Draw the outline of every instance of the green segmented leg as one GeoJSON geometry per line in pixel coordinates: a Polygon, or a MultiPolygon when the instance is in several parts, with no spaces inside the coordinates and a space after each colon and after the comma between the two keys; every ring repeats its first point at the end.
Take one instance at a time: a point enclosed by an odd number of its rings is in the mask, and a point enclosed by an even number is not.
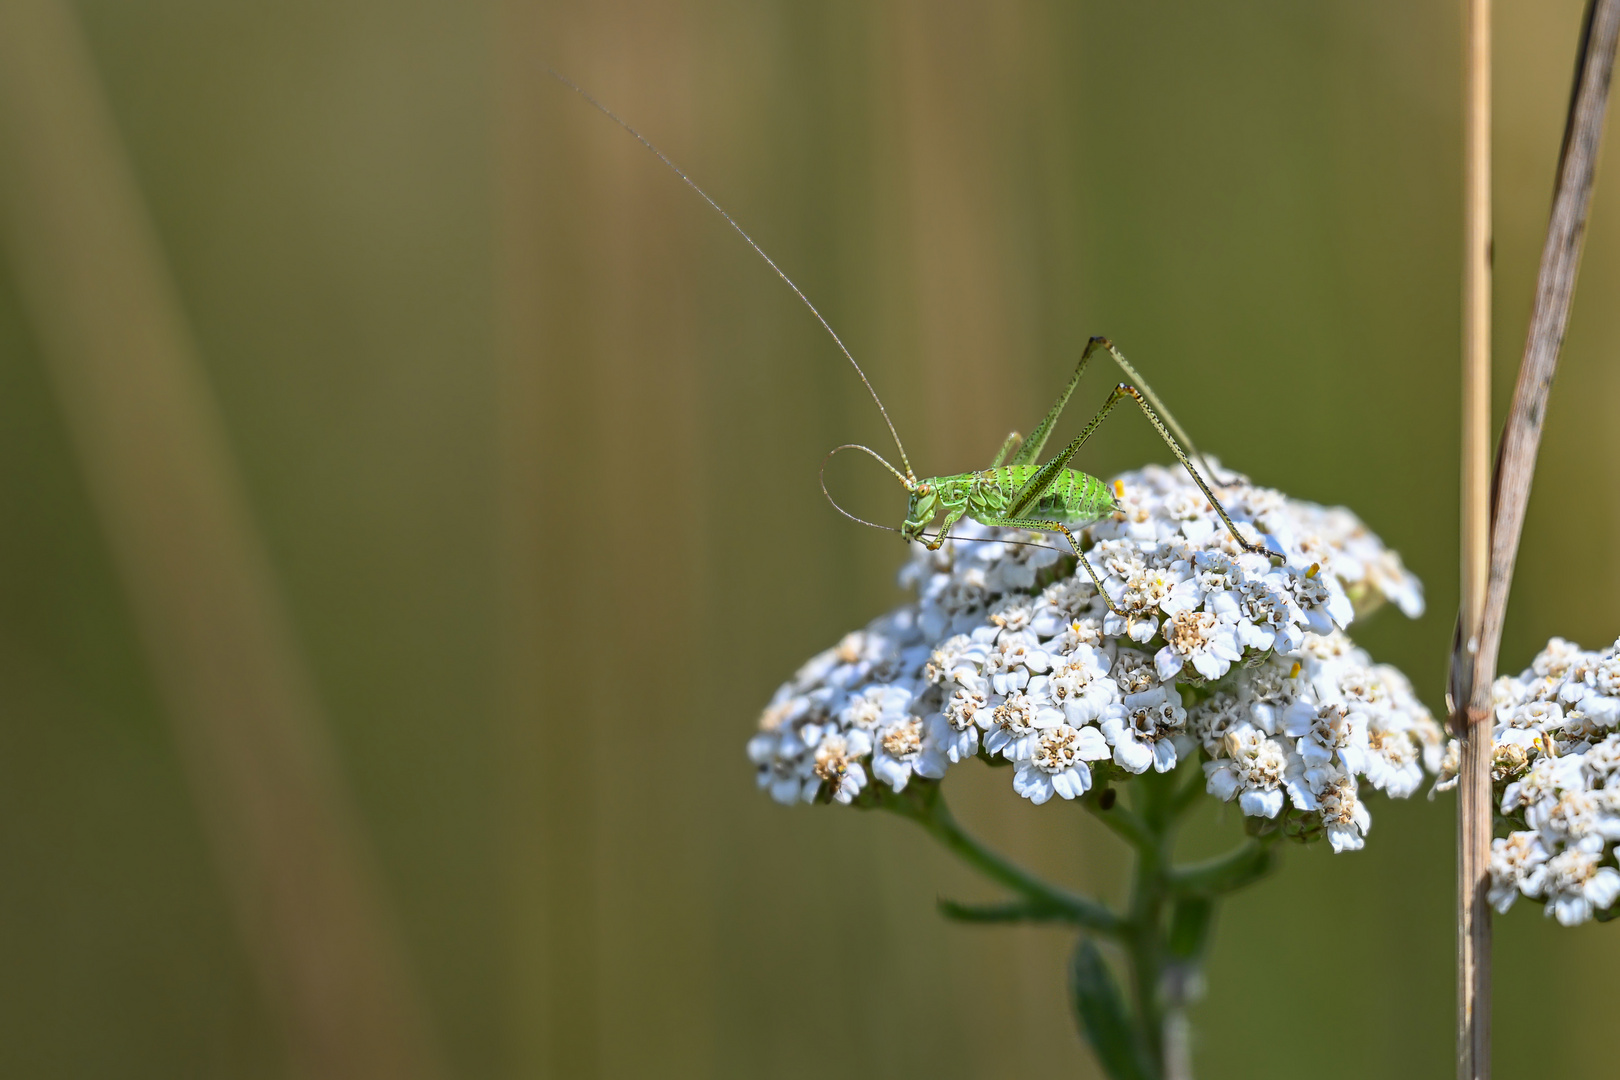
{"type": "Polygon", "coordinates": [[[1074,456],[1117,403],[1128,395],[1134,400],[1208,500],[1240,547],[1247,552],[1281,558],[1285,557],[1257,543],[1252,543],[1244,538],[1208,485],[1139,389],[1127,383],[1119,383],[1097,414],[1065,449],[1040,468],[1019,491],[1008,510],[1008,518],[1019,518],[1039,501],[1074,456]]]}
{"type": "Polygon", "coordinates": [[[1123,618],[1129,618],[1129,614],[1116,606],[1105,590],[1101,579],[1089,562],[1067,524],[1057,521],[1047,521],[1032,519],[1005,518],[984,522],[999,527],[1024,528],[1046,532],[1061,531],[1069,542],[1079,561],[1093,581],[1099,594],[1104,600],[1110,611],[1123,618]]]}
{"type": "Polygon", "coordinates": [[[948,537],[950,529],[967,513],[967,506],[964,504],[958,507],[948,510],[938,530],[933,538],[925,541],[925,546],[929,551],[938,550],[948,537]]]}
{"type": "Polygon", "coordinates": [[[1092,342],[1106,347],[1120,369],[1125,372],[1129,382],[1140,390],[1143,395],[1185,448],[1189,457],[1196,459],[1218,486],[1229,486],[1220,480],[1204,454],[1198,450],[1193,441],[1154,392],[1146,381],[1106,337],[1091,338],[1092,342]]]}
{"type": "Polygon", "coordinates": [[[1093,351],[1103,339],[1093,337],[1083,351],[1073,375],[1046,415],[1019,448],[1009,464],[1016,466],[1032,463],[1041,454],[1056,422],[1065,408],[1073,392],[1083,375],[1093,351]]]}
{"type": "Polygon", "coordinates": [[[1000,467],[1010,451],[1019,445],[1022,437],[1017,430],[1010,432],[996,456],[990,467],[994,469],[1000,467]]]}
{"type": "Polygon", "coordinates": [[[1027,464],[1039,457],[1055,424],[1084,373],[1092,355],[1098,348],[1105,348],[1116,364],[1152,407],[1163,419],[1164,423],[1187,450],[1185,455],[1178,450],[1178,457],[1185,461],[1187,457],[1196,458],[1211,476],[1216,476],[1206,458],[1141,375],[1107,337],[1095,336],[1090,339],[1083,351],[1071,380],[1061,393],[1046,416],[1022,445],[1010,464],[1027,464]]]}

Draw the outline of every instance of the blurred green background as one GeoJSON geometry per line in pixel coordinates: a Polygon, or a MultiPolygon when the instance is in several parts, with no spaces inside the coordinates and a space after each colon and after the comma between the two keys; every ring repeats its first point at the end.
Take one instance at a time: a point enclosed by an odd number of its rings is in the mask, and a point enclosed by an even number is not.
{"type": "MultiPolygon", "coordinates": [[[[781,809],[757,793],[742,749],[762,702],[802,660],[894,603],[899,544],[835,517],[815,485],[828,446],[885,438],[862,388],[807,312],[715,215],[624,133],[544,74],[553,63],[639,126],[741,221],[819,305],[872,375],[921,471],[971,469],[1044,409],[1089,334],[1112,335],[1209,451],[1289,494],[1353,507],[1427,582],[1431,613],[1411,624],[1390,610],[1353,629],[1358,642],[1407,671],[1438,711],[1455,602],[1460,221],[1459,4],[1446,2],[1000,3],[223,3],[88,0],[71,8],[92,80],[151,233],[227,448],[252,531],[333,766],[324,798],[354,821],[351,875],[372,891],[362,911],[402,1005],[386,1015],[440,1055],[424,1076],[987,1077],[1096,1075],[1064,1012],[1065,933],[947,926],[932,901],[993,896],[903,822],[828,808],[781,809]]],[[[315,914],[259,931],[232,887],[231,789],[176,732],[172,688],[213,675],[170,664],[144,627],[167,596],[126,556],[87,471],[94,447],[40,325],[56,301],[31,268],[27,190],[14,186],[0,300],[0,1075],[277,1077],[323,1070],[297,1051],[264,956],[321,938],[315,914]]],[[[1195,1023],[1203,1077],[1446,1075],[1453,1044],[1453,800],[1377,803],[1365,852],[1290,849],[1281,873],[1228,905],[1195,1023]]],[[[1582,281],[1552,403],[1501,663],[1517,671],[1552,633],[1598,647],[1619,634],[1620,174],[1600,175],[1582,281]]],[[[1497,414],[1502,415],[1522,343],[1579,27],[1580,0],[1503,0],[1496,62],[1497,414]]],[[[1620,929],[1558,930],[1528,906],[1496,922],[1498,1076],[1609,1077],[1620,929]]],[[[1121,853],[1071,807],[1032,808],[979,768],[948,785],[964,823],[1074,887],[1117,893],[1121,853]]],[[[1103,476],[1167,455],[1144,424],[1110,422],[1079,464],[1103,476]]],[[[899,519],[892,480],[851,458],[831,478],[867,517],[899,519]]],[[[0,163],[15,172],[37,147],[13,124],[0,163]]],[[[1238,828],[1212,812],[1200,835],[1219,844],[1238,828]]],[[[316,995],[315,1015],[357,1007],[316,995]]]]}

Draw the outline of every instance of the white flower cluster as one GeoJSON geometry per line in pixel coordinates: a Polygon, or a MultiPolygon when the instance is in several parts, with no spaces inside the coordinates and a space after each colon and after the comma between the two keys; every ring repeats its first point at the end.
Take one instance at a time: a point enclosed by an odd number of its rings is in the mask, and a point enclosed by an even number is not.
{"type": "Polygon", "coordinates": [[[1210,792],[1227,801],[1236,797],[1245,815],[1274,819],[1287,804],[1297,813],[1292,828],[1307,838],[1323,832],[1336,852],[1361,848],[1371,819],[1361,796],[1367,788],[1405,799],[1421,787],[1425,768],[1433,774],[1441,765],[1443,734],[1402,673],[1388,665],[1376,665],[1339,630],[1326,635],[1307,634],[1298,655],[1274,655],[1244,670],[1231,688],[1218,691],[1190,709],[1190,722],[1210,760],[1204,764],[1210,792]]]}
{"type": "MultiPolygon", "coordinates": [[[[1620,896],[1620,871],[1615,868],[1614,842],[1620,839],[1620,701],[1620,641],[1599,652],[1589,652],[1556,637],[1519,677],[1499,677],[1492,687],[1493,725],[1492,775],[1502,817],[1514,831],[1493,841],[1489,900],[1504,913],[1520,894],[1546,904],[1546,913],[1568,927],[1612,912],[1620,896]]],[[[1440,789],[1454,786],[1458,744],[1451,743],[1440,789]]]]}
{"type": "Polygon", "coordinates": [[[1112,603],[1113,611],[1071,553],[1041,534],[990,529],[965,520],[937,552],[917,545],[900,578],[918,597],[809,661],[772,699],[748,748],[762,786],[781,802],[871,799],[873,779],[900,792],[913,777],[935,779],[970,756],[1014,765],[1014,790],[1035,803],[1082,796],[1100,769],[1109,777],[1173,770],[1190,756],[1202,756],[1209,792],[1304,838],[1325,833],[1336,850],[1359,848],[1368,823],[1363,786],[1404,798],[1439,764],[1442,735],[1399,671],[1373,663],[1340,632],[1356,613],[1392,599],[1411,616],[1422,612],[1421,586],[1350,512],[1292,500],[1238,477],[1220,491],[1224,506],[1246,536],[1288,556],[1285,563],[1243,551],[1186,473],[1152,466],[1113,481],[1119,511],[1077,534],[1112,603]]]}

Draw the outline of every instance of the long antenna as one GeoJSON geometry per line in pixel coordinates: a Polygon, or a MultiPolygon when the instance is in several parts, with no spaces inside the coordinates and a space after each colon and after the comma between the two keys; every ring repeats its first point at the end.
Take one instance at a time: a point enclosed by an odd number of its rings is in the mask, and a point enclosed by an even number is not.
{"type": "Polygon", "coordinates": [[[737,222],[734,218],[713,199],[644,135],[582,87],[549,65],[544,68],[554,78],[619,125],[649,150],[722,217],[775,272],[810,310],[852,365],[874,400],[895,442],[907,476],[914,483],[916,478],[895,426],[880,398],[862,368],[829,323],[803,292],[737,222]]]}
{"type": "MultiPolygon", "coordinates": [[[[824,457],[819,474],[820,486],[827,500],[837,512],[854,522],[880,530],[901,533],[899,529],[878,524],[859,517],[844,509],[831,494],[825,479],[825,469],[832,456],[844,449],[856,448],[853,443],[833,449],[824,457]]],[[[882,462],[894,471],[887,461],[882,462]]],[[[871,453],[868,448],[858,447],[871,453]]]]}

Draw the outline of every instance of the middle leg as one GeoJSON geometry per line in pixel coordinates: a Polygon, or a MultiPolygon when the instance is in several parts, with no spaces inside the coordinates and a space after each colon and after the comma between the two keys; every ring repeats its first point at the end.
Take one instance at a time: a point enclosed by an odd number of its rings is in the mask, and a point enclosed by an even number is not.
{"type": "Polygon", "coordinates": [[[1128,614],[1117,606],[1107,592],[1100,577],[1089,562],[1068,525],[1062,522],[1050,520],[1015,518],[1001,518],[984,522],[999,527],[1024,528],[1045,532],[1060,531],[1070,544],[1080,563],[1092,580],[1098,592],[1111,612],[1118,616],[1129,618],[1128,614]]]}

